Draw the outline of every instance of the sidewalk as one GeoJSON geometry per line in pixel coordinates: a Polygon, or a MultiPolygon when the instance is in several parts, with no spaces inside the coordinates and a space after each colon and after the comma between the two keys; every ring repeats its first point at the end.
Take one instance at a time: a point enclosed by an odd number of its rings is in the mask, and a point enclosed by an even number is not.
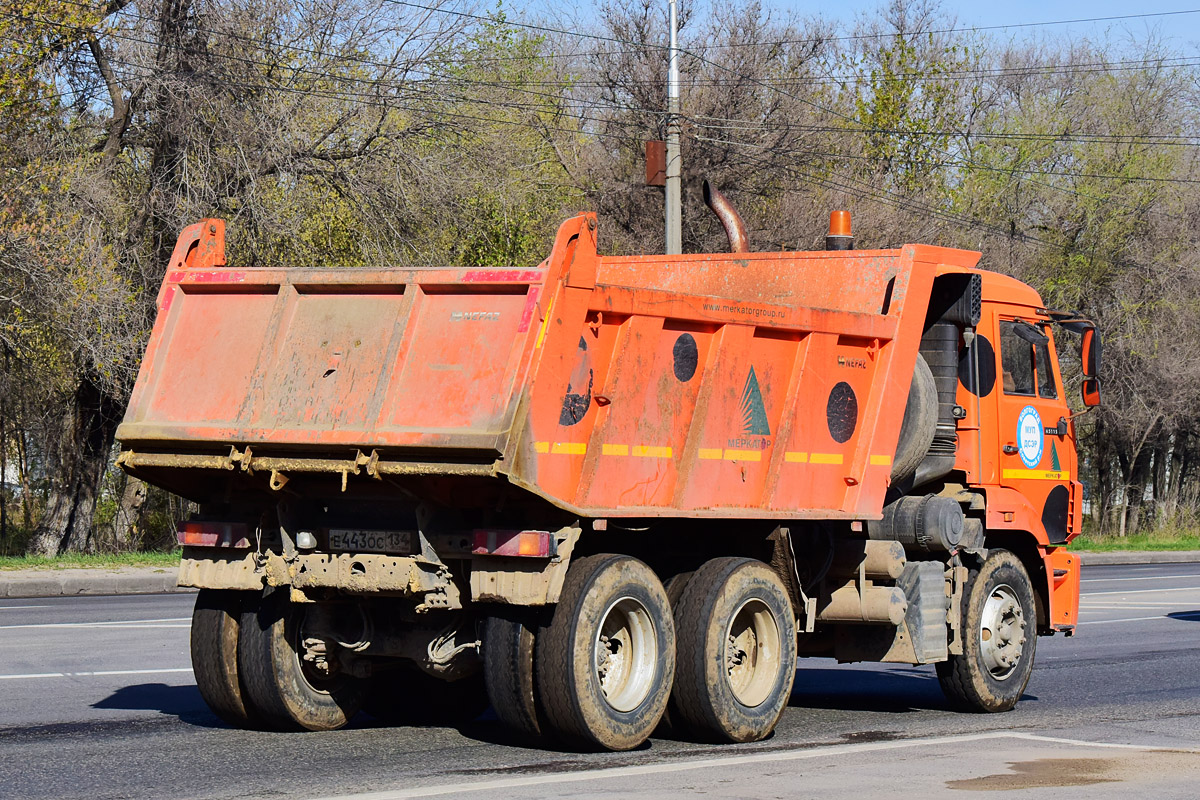
{"type": "MultiPolygon", "coordinates": [[[[177,571],[174,567],[115,567],[110,568],[34,569],[26,570],[0,571],[0,598],[11,598],[187,592],[196,590],[176,587],[177,571]]],[[[1200,563],[1200,551],[1127,551],[1103,553],[1082,553],[1081,558],[1083,565],[1109,565],[1187,563],[1200,563]]]]}
{"type": "Polygon", "coordinates": [[[178,568],[174,567],[114,567],[100,568],[29,569],[25,570],[0,571],[0,598],[19,598],[94,595],[141,594],[196,591],[177,587],[178,568]]]}

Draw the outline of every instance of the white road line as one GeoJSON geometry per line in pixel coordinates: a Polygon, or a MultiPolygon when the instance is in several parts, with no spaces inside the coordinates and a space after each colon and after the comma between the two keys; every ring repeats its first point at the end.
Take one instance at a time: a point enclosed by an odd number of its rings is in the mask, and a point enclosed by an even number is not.
{"type": "Polygon", "coordinates": [[[20,605],[16,606],[0,606],[0,611],[9,610],[29,609],[50,608],[54,606],[48,605],[20,605]]]}
{"type": "Polygon", "coordinates": [[[1110,601],[1108,603],[1098,604],[1088,604],[1081,610],[1108,609],[1135,609],[1148,608],[1171,607],[1182,608],[1191,605],[1191,603],[1139,601],[1128,603],[1122,603],[1110,601]]]}
{"type": "Polygon", "coordinates": [[[1152,576],[1117,578],[1082,578],[1080,582],[1107,582],[1140,581],[1178,579],[1187,578],[1200,578],[1200,573],[1192,573],[1194,574],[1180,575],[1152,576]]]}
{"type": "Polygon", "coordinates": [[[0,680],[16,680],[73,677],[95,677],[156,674],[175,673],[191,673],[193,669],[189,668],[173,668],[99,671],[79,672],[59,672],[0,675],[0,680]]]}
{"type": "Polygon", "coordinates": [[[1108,748],[1132,750],[1145,752],[1164,749],[1137,745],[1090,742],[1011,731],[998,731],[986,733],[881,742],[861,743],[750,754],[738,756],[689,760],[621,767],[602,768],[561,773],[509,778],[332,796],[321,800],[405,800],[409,798],[451,795],[473,792],[483,792],[537,785],[601,781],[652,774],[681,772],[711,768],[813,759],[837,755],[892,750],[921,746],[950,744],[1006,738],[1012,738],[1090,748],[1108,748]]]}
{"type": "Polygon", "coordinates": [[[1161,615],[1135,618],[1110,619],[1100,620],[1079,620],[1078,625],[1093,625],[1119,623],[1124,622],[1147,621],[1169,619],[1181,619],[1185,620],[1200,619],[1200,611],[1188,613],[1180,613],[1172,617],[1165,614],[1161,615]]]}
{"type": "Polygon", "coordinates": [[[1187,591],[1200,593],[1200,586],[1195,587],[1186,587],[1164,588],[1137,590],[1120,590],[1100,592],[1091,592],[1082,596],[1085,598],[1090,597],[1112,595],[1125,595],[1147,593],[1157,594],[1161,593],[1187,591]]]}
{"type": "MultiPolygon", "coordinates": [[[[141,626],[150,627],[154,623],[167,623],[190,622],[191,617],[171,618],[136,620],[122,620],[86,623],[48,623],[34,624],[0,625],[0,630],[23,629],[70,628],[115,627],[141,626]]],[[[169,626],[173,627],[188,627],[186,626],[169,626]]]]}

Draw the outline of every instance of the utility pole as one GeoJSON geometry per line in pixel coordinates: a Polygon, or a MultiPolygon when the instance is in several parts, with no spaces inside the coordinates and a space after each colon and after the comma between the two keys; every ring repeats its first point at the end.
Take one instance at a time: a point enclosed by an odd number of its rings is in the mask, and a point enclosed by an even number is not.
{"type": "Polygon", "coordinates": [[[682,249],[681,204],[681,169],[679,117],[680,109],[677,27],[677,0],[669,0],[670,38],[669,43],[668,92],[668,112],[666,141],[665,196],[665,254],[680,254],[682,249]]]}

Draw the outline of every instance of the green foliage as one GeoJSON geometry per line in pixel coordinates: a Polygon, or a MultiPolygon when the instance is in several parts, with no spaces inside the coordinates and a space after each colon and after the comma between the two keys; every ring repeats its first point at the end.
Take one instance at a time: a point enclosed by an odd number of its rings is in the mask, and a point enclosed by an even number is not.
{"type": "Polygon", "coordinates": [[[928,184],[945,185],[949,176],[944,168],[953,131],[959,127],[956,113],[961,86],[959,81],[947,78],[967,66],[967,48],[958,44],[940,45],[931,34],[925,35],[924,46],[919,48],[916,40],[921,35],[900,33],[882,40],[883,44],[866,54],[868,69],[858,83],[854,97],[854,121],[862,128],[863,152],[868,164],[894,188],[904,191],[930,188],[928,184]]]}
{"type": "Polygon", "coordinates": [[[1178,531],[1138,533],[1122,537],[1112,534],[1083,534],[1070,542],[1070,549],[1085,552],[1150,551],[1185,551],[1200,550],[1200,532],[1194,529],[1189,531],[1178,531]]]}
{"type": "Polygon", "coordinates": [[[109,554],[68,553],[53,557],[0,555],[0,571],[25,570],[33,569],[44,570],[85,568],[106,569],[125,567],[152,567],[166,569],[177,568],[183,550],[176,549],[168,551],[109,554]]]}

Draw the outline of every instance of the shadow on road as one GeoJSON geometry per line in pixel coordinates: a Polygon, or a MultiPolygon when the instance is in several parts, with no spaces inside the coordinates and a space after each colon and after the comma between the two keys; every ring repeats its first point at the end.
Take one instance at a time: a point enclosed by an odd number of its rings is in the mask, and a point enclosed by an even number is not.
{"type": "Polygon", "coordinates": [[[203,727],[228,727],[209,710],[195,685],[166,685],[159,682],[122,687],[91,707],[99,709],[142,710],[157,711],[165,715],[177,716],[183,722],[203,727]]]}
{"type": "Polygon", "coordinates": [[[802,668],[797,670],[789,706],[796,708],[907,713],[924,710],[950,711],[934,672],[887,672],[859,670],[843,668],[802,668]]]}
{"type": "Polygon", "coordinates": [[[1168,618],[1187,621],[1200,621],[1200,610],[1191,610],[1193,611],[1173,612],[1166,614],[1168,618]]]}

